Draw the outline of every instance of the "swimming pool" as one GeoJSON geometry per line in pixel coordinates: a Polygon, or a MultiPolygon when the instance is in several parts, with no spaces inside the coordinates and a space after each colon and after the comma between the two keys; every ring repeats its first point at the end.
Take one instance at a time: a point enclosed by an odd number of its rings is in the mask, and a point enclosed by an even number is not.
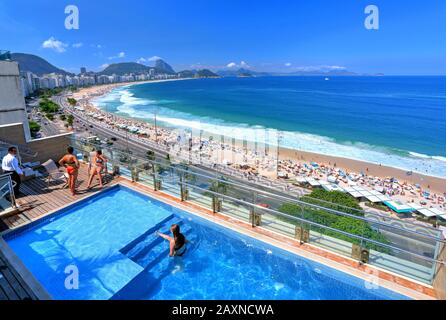
{"type": "Polygon", "coordinates": [[[161,202],[123,186],[117,186],[65,209],[40,221],[4,236],[7,243],[54,299],[369,299],[408,299],[403,296],[381,287],[368,286],[365,281],[275,247],[221,226],[161,202]],[[171,223],[178,223],[191,243],[183,257],[168,258],[168,244],[155,235],[157,229],[167,233],[171,223]],[[67,289],[66,280],[72,269],[75,265],[79,275],[79,289],[67,289]]]}

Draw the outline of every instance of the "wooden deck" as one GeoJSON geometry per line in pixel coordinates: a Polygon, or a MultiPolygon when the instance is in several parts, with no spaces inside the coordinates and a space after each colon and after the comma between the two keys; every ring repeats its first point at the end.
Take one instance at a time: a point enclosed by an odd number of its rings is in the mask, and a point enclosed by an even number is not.
{"type": "MultiPolygon", "coordinates": [[[[36,178],[23,182],[21,187],[21,191],[24,195],[17,199],[17,203],[19,206],[19,212],[10,216],[1,218],[0,223],[0,232],[9,229],[15,228],[25,223],[39,218],[40,217],[80,199],[99,191],[97,180],[93,180],[92,189],[87,191],[86,187],[88,182],[88,168],[83,164],[79,172],[77,187],[78,193],[73,197],[68,189],[63,189],[64,182],[60,181],[56,182],[51,182],[49,188],[46,178],[36,178]]],[[[108,175],[104,180],[105,184],[109,183],[111,179],[108,175]]]]}
{"type": "MultiPolygon", "coordinates": [[[[22,225],[76,201],[86,197],[99,190],[97,180],[93,180],[92,189],[87,191],[86,187],[88,182],[88,168],[83,164],[79,172],[77,188],[78,194],[73,197],[68,189],[63,187],[64,181],[51,182],[48,188],[47,178],[36,178],[23,182],[21,188],[22,196],[16,200],[19,207],[19,212],[12,215],[0,218],[0,232],[18,227],[22,225]]],[[[12,300],[37,299],[14,269],[10,266],[8,262],[0,251],[0,300],[12,300]]],[[[107,176],[104,180],[104,185],[109,185],[111,182],[111,176],[107,176]]]]}
{"type": "Polygon", "coordinates": [[[21,278],[16,272],[9,264],[4,257],[0,251],[0,300],[26,300],[35,299],[36,297],[26,285],[21,278]]]}

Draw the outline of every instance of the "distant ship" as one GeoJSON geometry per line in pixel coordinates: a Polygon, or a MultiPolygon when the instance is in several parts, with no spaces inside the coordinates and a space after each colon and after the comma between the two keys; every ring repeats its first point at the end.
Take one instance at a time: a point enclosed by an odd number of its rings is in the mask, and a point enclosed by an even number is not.
{"type": "Polygon", "coordinates": [[[327,77],[326,76],[325,81],[329,81],[331,79],[327,77]]]}

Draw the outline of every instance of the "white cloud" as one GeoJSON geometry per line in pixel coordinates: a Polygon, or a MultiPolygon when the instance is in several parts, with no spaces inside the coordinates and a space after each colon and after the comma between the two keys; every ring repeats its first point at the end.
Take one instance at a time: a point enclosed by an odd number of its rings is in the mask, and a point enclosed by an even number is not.
{"type": "Polygon", "coordinates": [[[61,53],[65,52],[67,47],[68,47],[68,44],[67,44],[55,39],[54,37],[50,37],[50,38],[42,43],[42,48],[49,49],[51,49],[59,53],[61,53]]]}
{"type": "Polygon", "coordinates": [[[228,68],[250,68],[249,64],[247,62],[243,61],[241,61],[240,64],[238,64],[234,62],[231,62],[225,66],[228,68]]]}
{"type": "Polygon", "coordinates": [[[109,60],[123,58],[125,57],[125,52],[121,52],[119,53],[115,56],[108,57],[109,60]]]}
{"type": "Polygon", "coordinates": [[[346,68],[347,67],[339,66],[322,66],[326,68],[326,69],[333,70],[345,70],[346,68]]]}
{"type": "Polygon", "coordinates": [[[147,62],[147,59],[146,59],[142,57],[140,58],[136,61],[136,62],[140,64],[145,64],[143,63],[147,62]]]}
{"type": "Polygon", "coordinates": [[[337,71],[342,70],[346,70],[346,67],[333,65],[332,66],[328,65],[320,65],[318,66],[306,66],[296,67],[295,70],[300,71],[310,71],[308,72],[317,71],[332,71],[336,70],[337,71]]]}
{"type": "Polygon", "coordinates": [[[293,65],[289,62],[284,64],[286,65],[284,66],[289,67],[293,65]]]}
{"type": "Polygon", "coordinates": [[[99,67],[102,69],[104,69],[108,67],[110,65],[108,64],[103,64],[99,67]]]}
{"type": "Polygon", "coordinates": [[[147,61],[151,61],[151,62],[159,60],[162,60],[162,58],[158,56],[152,56],[152,57],[147,59],[147,61]]]}
{"type": "Polygon", "coordinates": [[[75,48],[79,48],[83,46],[83,43],[79,42],[80,43],[76,43],[72,44],[72,47],[75,48]]]}

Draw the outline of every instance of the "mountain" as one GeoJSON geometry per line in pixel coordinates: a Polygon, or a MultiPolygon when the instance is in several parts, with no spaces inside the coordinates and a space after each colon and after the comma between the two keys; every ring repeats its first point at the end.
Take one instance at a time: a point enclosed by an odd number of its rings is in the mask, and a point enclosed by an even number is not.
{"type": "Polygon", "coordinates": [[[219,75],[213,72],[208,69],[203,69],[197,70],[193,69],[195,70],[184,70],[177,73],[181,78],[212,78],[219,77],[219,75]]]}
{"type": "Polygon", "coordinates": [[[194,70],[185,70],[178,72],[179,77],[184,78],[191,78],[195,77],[196,71],[194,70]]]}
{"type": "Polygon", "coordinates": [[[20,71],[31,72],[39,76],[52,73],[67,75],[72,75],[72,74],[56,67],[48,62],[44,59],[35,55],[22,53],[12,53],[11,57],[13,61],[17,61],[19,63],[19,67],[20,71]]]}
{"type": "Polygon", "coordinates": [[[156,59],[155,65],[154,67],[157,72],[163,74],[174,74],[176,73],[172,67],[164,61],[162,59],[158,59],[157,61],[156,59]]]}
{"type": "Polygon", "coordinates": [[[102,71],[99,74],[110,75],[114,74],[119,75],[123,75],[132,73],[135,74],[147,73],[152,69],[154,69],[156,74],[177,74],[170,65],[160,59],[156,61],[156,62],[154,67],[150,67],[145,65],[134,62],[127,62],[111,64],[102,71]]]}
{"type": "Polygon", "coordinates": [[[213,72],[208,69],[202,69],[200,70],[199,70],[195,73],[195,77],[204,78],[212,78],[219,77],[219,75],[213,72]]]}
{"type": "Polygon", "coordinates": [[[258,72],[242,68],[241,68],[237,70],[226,69],[217,71],[217,75],[224,77],[242,77],[261,76],[269,76],[273,74],[269,73],[263,72],[258,72]]]}
{"type": "Polygon", "coordinates": [[[217,74],[223,77],[247,77],[254,76],[252,77],[271,76],[355,76],[360,75],[354,72],[349,71],[345,69],[335,70],[315,70],[287,72],[258,72],[251,70],[241,68],[237,70],[230,69],[226,69],[217,71],[217,74]]]}
{"type": "Polygon", "coordinates": [[[318,70],[320,71],[315,70],[313,71],[300,71],[288,73],[278,73],[273,75],[286,76],[357,76],[358,74],[354,72],[351,72],[347,70],[332,70],[328,71],[318,70]]]}
{"type": "Polygon", "coordinates": [[[108,66],[102,71],[98,73],[105,75],[112,75],[114,74],[119,75],[123,75],[132,73],[137,74],[150,72],[148,71],[153,68],[134,62],[125,62],[121,63],[115,63],[108,66]]]}

